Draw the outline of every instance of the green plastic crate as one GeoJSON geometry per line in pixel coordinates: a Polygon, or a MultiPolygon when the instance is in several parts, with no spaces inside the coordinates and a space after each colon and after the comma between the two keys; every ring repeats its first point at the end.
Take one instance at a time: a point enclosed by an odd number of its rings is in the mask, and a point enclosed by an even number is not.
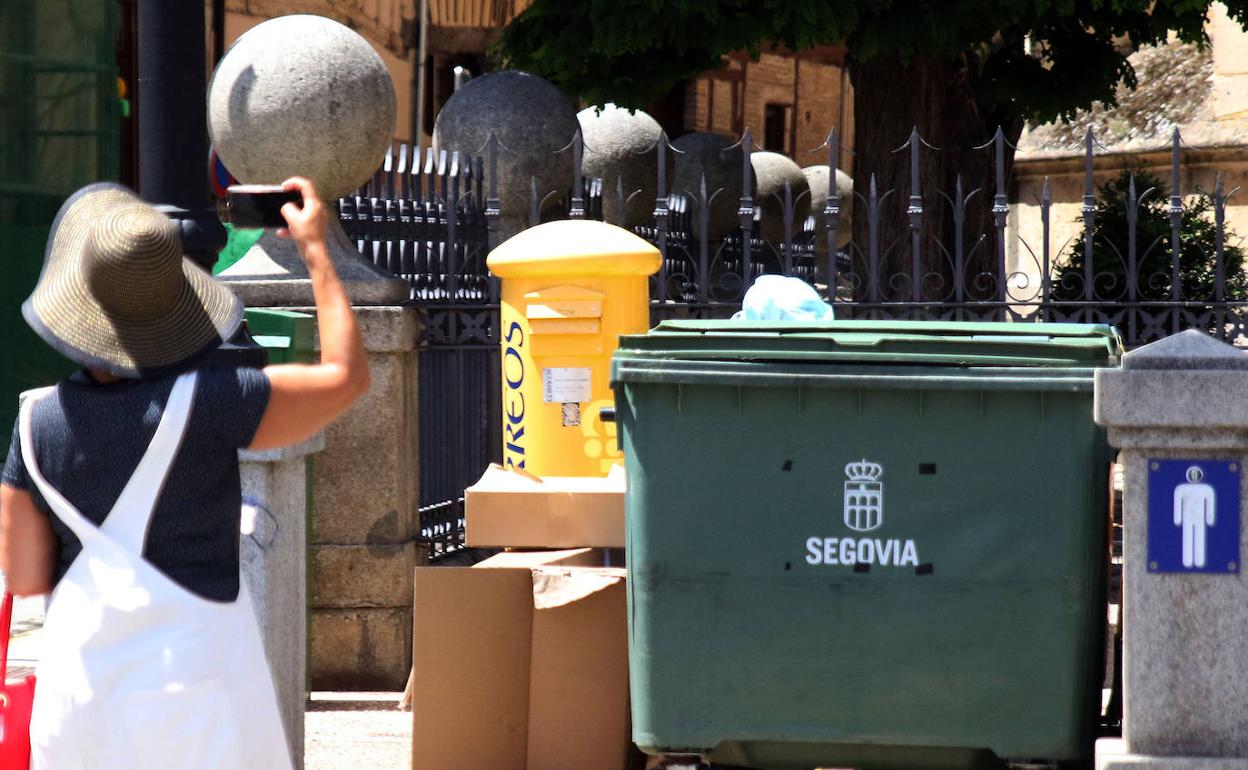
{"type": "Polygon", "coordinates": [[[648,753],[696,753],[727,764],[765,767],[972,768],[985,760],[1085,762],[1091,755],[1103,673],[1109,446],[1092,419],[1093,371],[1118,364],[1122,342],[1109,327],[1042,324],[668,322],[644,336],[625,337],[612,363],[618,421],[627,465],[631,684],[635,741],[648,753]]]}

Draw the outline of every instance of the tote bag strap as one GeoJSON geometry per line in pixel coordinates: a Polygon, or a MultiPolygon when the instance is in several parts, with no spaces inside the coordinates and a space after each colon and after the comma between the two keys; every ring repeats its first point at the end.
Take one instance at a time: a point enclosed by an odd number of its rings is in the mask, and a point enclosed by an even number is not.
{"type": "Polygon", "coordinates": [[[82,543],[85,550],[88,544],[109,541],[94,523],[84,517],[43,475],[36,458],[33,433],[33,410],[38,399],[56,388],[50,388],[45,391],[37,391],[22,402],[19,417],[20,440],[23,459],[27,473],[34,482],[49,507],[82,543]]]}

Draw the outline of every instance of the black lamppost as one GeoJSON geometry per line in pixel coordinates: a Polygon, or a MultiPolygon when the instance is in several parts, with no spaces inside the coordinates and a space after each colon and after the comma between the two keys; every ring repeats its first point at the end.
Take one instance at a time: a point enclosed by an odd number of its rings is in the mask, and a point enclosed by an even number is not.
{"type": "Polygon", "coordinates": [[[137,3],[138,24],[139,170],[139,192],[144,199],[158,206],[180,224],[185,253],[205,269],[210,269],[228,238],[211,200],[208,164],[209,145],[206,114],[205,4],[186,0],[143,0],[137,3]]]}
{"type": "MultiPolygon", "coordinates": [[[[143,0],[137,3],[138,18],[139,174],[139,194],[179,223],[184,253],[207,271],[211,269],[228,238],[211,199],[208,162],[209,144],[207,127],[206,28],[203,2],[187,0],[143,0]]],[[[267,351],[252,340],[245,326],[214,355],[213,361],[229,365],[264,366],[268,360],[267,351]]]]}

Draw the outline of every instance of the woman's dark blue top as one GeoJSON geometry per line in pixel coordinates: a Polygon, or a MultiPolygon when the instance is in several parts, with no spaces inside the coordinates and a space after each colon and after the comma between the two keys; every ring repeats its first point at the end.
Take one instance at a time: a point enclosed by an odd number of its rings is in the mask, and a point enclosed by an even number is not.
{"type": "MultiPolygon", "coordinates": [[[[234,601],[239,591],[239,536],[241,491],[237,450],[251,443],[270,396],[270,382],[260,369],[205,368],[200,370],[188,426],[151,520],[143,554],[150,563],[191,592],[211,600],[234,601]]],[[[43,398],[34,408],[32,427],[37,460],[44,477],[89,519],[100,525],[132,475],[155,433],[176,376],[98,384],[84,371],[63,380],[55,394],[43,398]]],[[[60,546],[55,578],[58,582],[82,549],[78,540],[49,509],[24,467],[16,424],[1,482],[30,493],[40,511],[49,516],[60,546]]]]}

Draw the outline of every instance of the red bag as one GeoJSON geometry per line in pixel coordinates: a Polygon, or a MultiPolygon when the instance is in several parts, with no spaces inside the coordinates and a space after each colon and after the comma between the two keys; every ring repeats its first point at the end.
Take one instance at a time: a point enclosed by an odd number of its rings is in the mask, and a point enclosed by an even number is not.
{"type": "MultiPolygon", "coordinates": [[[[22,680],[5,680],[0,689],[0,770],[28,770],[30,761],[30,724],[35,684],[35,675],[28,675],[22,680]]],[[[12,593],[5,592],[0,610],[0,664],[7,673],[7,665],[13,605],[12,593]]]]}

